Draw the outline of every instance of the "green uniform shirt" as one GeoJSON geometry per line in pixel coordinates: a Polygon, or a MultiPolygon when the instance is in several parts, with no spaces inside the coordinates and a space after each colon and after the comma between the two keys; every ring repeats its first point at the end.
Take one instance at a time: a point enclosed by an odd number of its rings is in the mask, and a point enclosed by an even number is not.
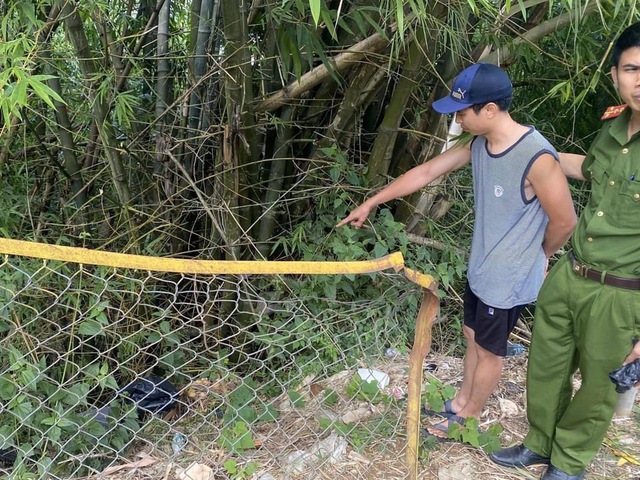
{"type": "Polygon", "coordinates": [[[591,182],[591,194],[589,200],[582,213],[572,237],[572,243],[576,256],[585,263],[596,269],[627,277],[640,277],[640,131],[628,140],[627,130],[631,114],[631,109],[625,109],[621,115],[605,123],[592,145],[582,165],[582,172],[585,178],[591,182]]]}

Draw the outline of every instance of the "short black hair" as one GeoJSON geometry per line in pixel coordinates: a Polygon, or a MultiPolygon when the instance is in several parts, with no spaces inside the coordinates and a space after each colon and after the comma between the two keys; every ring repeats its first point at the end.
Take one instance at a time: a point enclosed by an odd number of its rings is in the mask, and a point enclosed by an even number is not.
{"type": "Polygon", "coordinates": [[[479,104],[475,104],[471,107],[477,115],[488,103],[493,103],[497,105],[500,111],[507,111],[512,103],[512,96],[509,96],[499,99],[479,104]]]}
{"type": "Polygon", "coordinates": [[[623,52],[629,48],[640,47],[640,21],[629,26],[623,31],[615,42],[612,50],[611,59],[612,66],[617,67],[623,52]]]}

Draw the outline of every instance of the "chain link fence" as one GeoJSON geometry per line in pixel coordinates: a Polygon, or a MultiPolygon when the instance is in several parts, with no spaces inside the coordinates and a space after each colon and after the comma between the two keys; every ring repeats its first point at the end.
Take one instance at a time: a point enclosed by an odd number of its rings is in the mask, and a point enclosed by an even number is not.
{"type": "MultiPolygon", "coordinates": [[[[399,271],[351,275],[214,275],[160,272],[164,259],[152,259],[155,271],[100,266],[6,255],[0,266],[0,466],[9,478],[143,478],[200,480],[258,478],[263,480],[291,478],[405,478],[407,366],[407,345],[411,345],[422,292],[399,271]],[[359,282],[369,287],[370,296],[354,302],[342,301],[340,292],[359,282]]],[[[83,251],[86,259],[97,253],[83,251]]]]}

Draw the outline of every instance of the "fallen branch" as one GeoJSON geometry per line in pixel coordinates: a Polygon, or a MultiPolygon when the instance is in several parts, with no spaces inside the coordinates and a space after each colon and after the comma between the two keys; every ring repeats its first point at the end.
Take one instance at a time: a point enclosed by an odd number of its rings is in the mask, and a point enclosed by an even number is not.
{"type": "MultiPolygon", "coordinates": [[[[419,236],[414,234],[408,233],[407,238],[410,242],[443,251],[447,248],[450,248],[450,246],[443,243],[434,239],[419,236]]],[[[466,251],[462,249],[456,247],[452,247],[455,253],[461,256],[466,258],[468,255],[466,251]]]]}
{"type": "MultiPolygon", "coordinates": [[[[299,98],[303,94],[326,80],[330,75],[330,71],[326,65],[322,64],[303,75],[297,80],[287,86],[269,97],[263,100],[256,106],[255,111],[260,112],[274,111],[283,106],[287,99],[299,98]]],[[[376,33],[361,41],[329,60],[334,71],[338,73],[347,69],[350,65],[359,61],[367,54],[376,53],[381,49],[389,45],[389,39],[379,33],[376,33]]],[[[396,23],[390,27],[389,34],[393,34],[397,28],[396,23]]]]}

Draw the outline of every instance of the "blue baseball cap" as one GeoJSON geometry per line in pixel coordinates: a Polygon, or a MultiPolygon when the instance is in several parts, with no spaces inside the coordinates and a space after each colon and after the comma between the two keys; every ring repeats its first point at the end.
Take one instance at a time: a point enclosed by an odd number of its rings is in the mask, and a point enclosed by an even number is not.
{"type": "Polygon", "coordinates": [[[447,96],[433,102],[433,107],[438,113],[447,114],[456,112],[477,104],[481,104],[501,99],[512,95],[512,84],[506,72],[496,65],[487,63],[478,63],[468,67],[458,74],[453,83],[451,93],[447,96]]]}

